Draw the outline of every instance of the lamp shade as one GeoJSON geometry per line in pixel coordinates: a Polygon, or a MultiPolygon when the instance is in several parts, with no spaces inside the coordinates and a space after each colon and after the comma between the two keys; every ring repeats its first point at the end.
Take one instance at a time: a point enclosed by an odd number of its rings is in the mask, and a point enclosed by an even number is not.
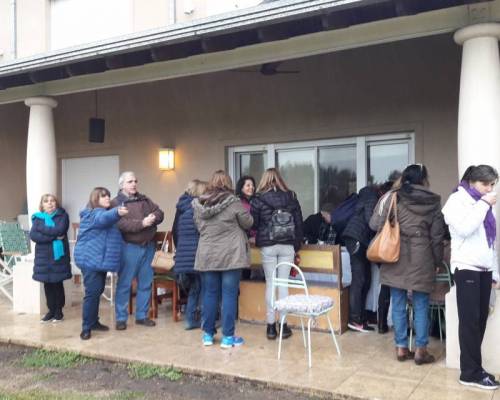
{"type": "Polygon", "coordinates": [[[162,170],[173,170],[175,167],[175,152],[173,148],[163,148],[159,149],[159,169],[162,170]]]}

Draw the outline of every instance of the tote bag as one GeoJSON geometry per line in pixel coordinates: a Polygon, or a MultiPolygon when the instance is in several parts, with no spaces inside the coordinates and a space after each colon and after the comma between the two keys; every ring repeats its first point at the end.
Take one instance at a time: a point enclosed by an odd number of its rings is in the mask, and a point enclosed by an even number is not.
{"type": "Polygon", "coordinates": [[[377,263],[395,263],[399,260],[400,252],[400,228],[397,213],[397,194],[395,191],[391,197],[389,208],[383,227],[376,235],[370,244],[367,250],[367,258],[371,261],[377,263]],[[393,221],[390,220],[391,214],[394,216],[393,221]]]}

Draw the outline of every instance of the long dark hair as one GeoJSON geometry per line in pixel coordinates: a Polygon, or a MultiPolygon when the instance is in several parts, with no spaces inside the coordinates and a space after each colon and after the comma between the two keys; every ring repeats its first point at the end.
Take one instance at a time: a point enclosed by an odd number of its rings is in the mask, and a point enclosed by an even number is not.
{"type": "Polygon", "coordinates": [[[462,177],[460,181],[464,181],[468,183],[475,182],[479,181],[485,183],[489,183],[498,181],[499,176],[497,170],[491,166],[487,165],[478,165],[476,166],[472,165],[467,168],[462,177]]]}
{"type": "Polygon", "coordinates": [[[427,186],[429,185],[427,168],[422,164],[413,164],[406,167],[402,174],[401,179],[401,190],[405,192],[410,193],[413,189],[411,185],[418,185],[427,186]]]}
{"type": "Polygon", "coordinates": [[[248,175],[244,175],[238,180],[236,185],[235,192],[236,195],[241,198],[245,196],[242,191],[243,187],[245,184],[247,180],[249,180],[253,183],[254,189],[255,192],[256,186],[255,181],[253,177],[248,175]]]}

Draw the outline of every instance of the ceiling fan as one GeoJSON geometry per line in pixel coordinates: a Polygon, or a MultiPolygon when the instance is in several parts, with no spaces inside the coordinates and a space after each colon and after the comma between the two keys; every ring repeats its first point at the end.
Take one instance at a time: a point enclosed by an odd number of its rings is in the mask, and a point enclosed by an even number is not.
{"type": "Polygon", "coordinates": [[[295,74],[301,72],[298,70],[279,70],[278,67],[284,62],[280,61],[267,63],[262,64],[259,69],[255,70],[256,69],[240,69],[230,70],[230,72],[253,73],[259,73],[265,76],[271,76],[279,74],[295,74]]]}

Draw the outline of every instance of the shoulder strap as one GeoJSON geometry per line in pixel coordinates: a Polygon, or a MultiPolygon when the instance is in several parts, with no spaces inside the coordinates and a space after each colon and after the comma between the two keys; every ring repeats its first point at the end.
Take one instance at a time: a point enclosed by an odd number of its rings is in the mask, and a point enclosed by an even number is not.
{"type": "Polygon", "coordinates": [[[273,210],[276,210],[276,207],[273,206],[262,198],[262,195],[257,198],[264,204],[273,210]]]}

